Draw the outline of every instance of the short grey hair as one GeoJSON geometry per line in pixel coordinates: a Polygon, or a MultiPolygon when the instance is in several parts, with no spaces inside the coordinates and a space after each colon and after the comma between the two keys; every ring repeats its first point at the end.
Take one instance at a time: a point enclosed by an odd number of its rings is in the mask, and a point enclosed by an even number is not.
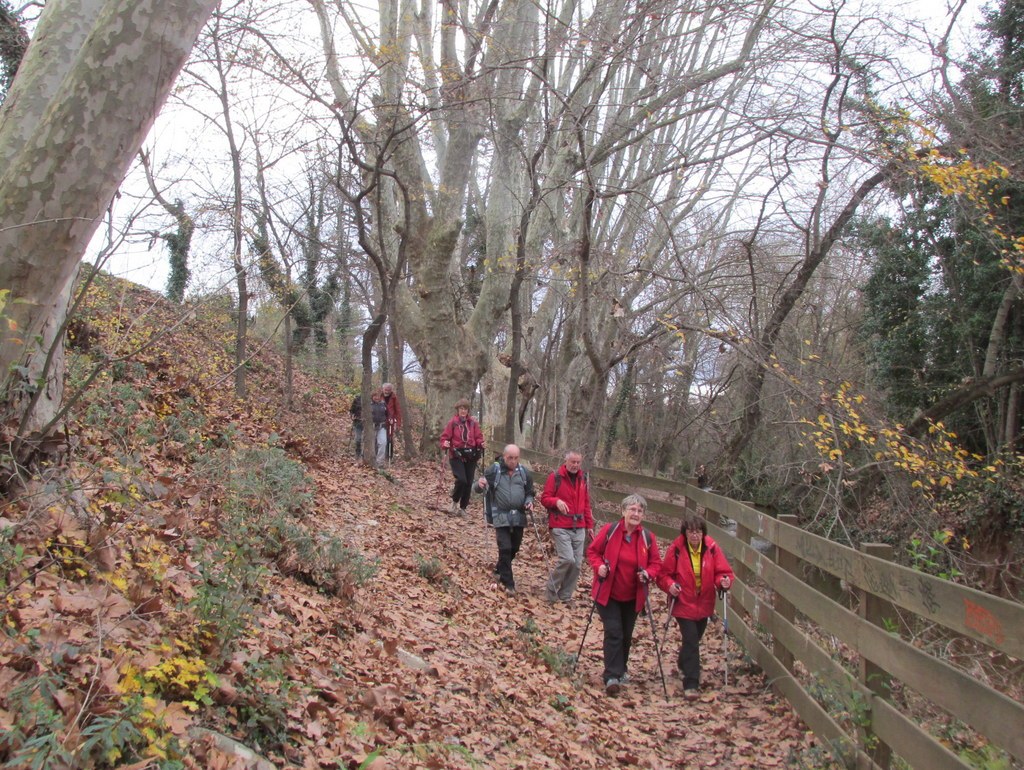
{"type": "Polygon", "coordinates": [[[621,510],[624,511],[632,505],[636,504],[640,505],[643,511],[646,512],[647,508],[647,501],[643,496],[633,493],[624,498],[621,504],[621,510]]]}

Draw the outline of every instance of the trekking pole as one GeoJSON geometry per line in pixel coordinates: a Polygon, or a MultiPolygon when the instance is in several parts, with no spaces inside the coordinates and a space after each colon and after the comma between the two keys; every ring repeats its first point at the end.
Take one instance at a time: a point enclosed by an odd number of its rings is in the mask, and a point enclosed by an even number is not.
{"type": "Polygon", "coordinates": [[[725,638],[723,646],[724,672],[724,687],[728,687],[728,659],[729,655],[728,644],[729,629],[728,622],[728,591],[720,588],[718,591],[718,595],[722,602],[723,608],[723,634],[725,638]]]}
{"type": "Polygon", "coordinates": [[[656,653],[657,661],[663,687],[664,694],[668,699],[668,691],[661,658],[657,632],[649,599],[649,590],[650,586],[648,581],[645,585],[645,602],[646,610],[652,630],[652,635],[656,653]]]}
{"type": "MultiPolygon", "coordinates": [[[[581,640],[580,646],[572,666],[571,675],[575,674],[583,649],[588,631],[592,621],[592,618],[597,606],[597,601],[595,597],[592,602],[592,606],[588,618],[581,640]]],[[[601,577],[599,580],[599,586],[605,578],[601,577]]]]}
{"type": "Polygon", "coordinates": [[[444,466],[445,454],[445,450],[441,448],[438,475],[438,482],[435,491],[435,502],[432,510],[439,511],[438,507],[441,493],[445,484],[445,470],[444,466]]]}
{"type": "Polygon", "coordinates": [[[539,530],[533,510],[532,509],[527,512],[529,517],[538,542],[542,547],[546,557],[550,558],[550,554],[547,542],[542,537],[539,530]]]}
{"type": "Polygon", "coordinates": [[[672,596],[668,608],[668,616],[667,616],[662,634],[662,643],[666,640],[669,627],[673,618],[672,614],[676,600],[676,597],[672,596]]]}

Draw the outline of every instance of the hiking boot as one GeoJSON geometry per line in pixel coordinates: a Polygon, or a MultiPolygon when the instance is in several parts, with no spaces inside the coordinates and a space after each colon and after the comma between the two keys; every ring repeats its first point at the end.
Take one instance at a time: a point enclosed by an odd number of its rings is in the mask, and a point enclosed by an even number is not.
{"type": "Polygon", "coordinates": [[[448,513],[452,516],[456,516],[459,509],[458,503],[453,501],[451,505],[450,509],[448,513]]]}
{"type": "Polygon", "coordinates": [[[558,600],[557,596],[552,595],[546,592],[545,591],[544,598],[545,602],[550,605],[554,605],[558,600]]]}
{"type": "Polygon", "coordinates": [[[696,701],[700,697],[698,689],[693,688],[689,688],[684,690],[684,696],[687,700],[692,701],[696,701]]]}
{"type": "Polygon", "coordinates": [[[628,684],[630,680],[629,678],[628,671],[621,676],[618,682],[622,685],[628,684]]]}
{"type": "Polygon", "coordinates": [[[504,589],[506,594],[511,596],[516,594],[516,590],[514,586],[504,586],[504,589]]]}
{"type": "Polygon", "coordinates": [[[605,690],[608,695],[613,695],[617,694],[620,690],[620,681],[615,678],[609,678],[605,684],[605,690]]]}
{"type": "Polygon", "coordinates": [[[465,517],[467,514],[467,509],[465,508],[459,508],[457,514],[458,516],[465,517]]]}

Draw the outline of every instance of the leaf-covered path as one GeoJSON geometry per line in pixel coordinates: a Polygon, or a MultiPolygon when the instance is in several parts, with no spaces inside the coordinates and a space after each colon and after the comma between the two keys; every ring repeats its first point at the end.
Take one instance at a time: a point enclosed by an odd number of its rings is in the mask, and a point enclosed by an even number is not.
{"type": "MultiPolygon", "coordinates": [[[[438,463],[395,467],[393,484],[357,465],[342,461],[339,467],[320,469],[320,490],[327,495],[323,525],[346,535],[379,560],[378,577],[361,590],[340,664],[349,698],[359,701],[364,719],[344,736],[347,752],[382,744],[380,731],[389,732],[392,749],[378,756],[379,767],[595,768],[599,767],[692,768],[786,767],[810,740],[786,704],[771,693],[761,675],[747,669],[732,639],[728,689],[723,687],[723,641],[721,624],[710,625],[702,647],[705,665],[702,696],[698,702],[684,702],[674,665],[679,633],[672,627],[662,656],[670,697],[664,697],[649,621],[639,618],[630,663],[630,681],[618,696],[608,697],[601,687],[601,623],[596,614],[587,636],[576,680],[556,673],[546,661],[577,653],[589,613],[589,569],[586,565],[574,605],[549,607],[541,598],[549,559],[533,531],[528,530],[515,566],[518,592],[513,598],[496,589],[490,574],[496,554],[492,531],[484,525],[478,497],[466,519],[432,511],[438,496],[438,463]]],[[[660,594],[654,602],[658,632],[662,630],[666,610],[660,594]]]]}

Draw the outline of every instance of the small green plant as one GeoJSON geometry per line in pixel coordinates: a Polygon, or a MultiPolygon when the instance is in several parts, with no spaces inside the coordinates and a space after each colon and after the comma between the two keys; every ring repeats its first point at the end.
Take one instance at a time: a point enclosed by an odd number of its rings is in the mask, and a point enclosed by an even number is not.
{"type": "Polygon", "coordinates": [[[978,770],[1012,770],[1012,761],[1008,754],[990,745],[984,745],[976,749],[965,749],[959,752],[959,757],[978,770]]]}
{"type": "Polygon", "coordinates": [[[572,675],[572,671],[575,660],[575,655],[566,651],[561,648],[550,645],[540,638],[540,629],[536,622],[533,618],[528,618],[519,631],[519,637],[524,640],[531,655],[545,664],[549,670],[559,676],[568,677],[572,675]]]}
{"type": "Polygon", "coordinates": [[[40,674],[25,678],[9,692],[7,698],[15,723],[9,734],[0,739],[0,744],[10,752],[9,766],[37,770],[57,765],[74,766],[73,756],[64,747],[60,732],[64,724],[64,718],[57,704],[56,695],[65,685],[63,677],[55,671],[45,671],[40,674]]]}
{"type": "Polygon", "coordinates": [[[549,704],[557,711],[570,715],[575,715],[575,710],[569,698],[563,694],[556,694],[549,700],[549,704]]]}
{"type": "MultiPolygon", "coordinates": [[[[870,697],[850,681],[843,685],[818,674],[806,687],[808,692],[850,736],[857,735],[863,749],[870,750],[877,746],[878,738],[871,730],[872,726],[872,711],[870,697]]],[[[852,741],[845,740],[832,746],[833,754],[840,760],[848,755],[852,748],[852,741]]]]}
{"type": "Polygon", "coordinates": [[[962,571],[956,568],[949,547],[954,535],[951,529],[934,531],[927,541],[922,537],[912,537],[908,546],[908,552],[912,568],[918,571],[933,575],[946,580],[954,580],[963,575],[962,571]]]}
{"type": "Polygon", "coordinates": [[[419,576],[432,583],[436,583],[441,582],[444,577],[444,564],[436,557],[424,557],[416,553],[415,558],[417,565],[417,569],[419,576]]]}
{"type": "Polygon", "coordinates": [[[260,751],[281,752],[288,743],[288,711],[292,706],[300,686],[286,675],[287,659],[279,655],[274,657],[247,661],[238,682],[238,701],[233,706],[240,730],[244,733],[245,742],[260,751]]]}

